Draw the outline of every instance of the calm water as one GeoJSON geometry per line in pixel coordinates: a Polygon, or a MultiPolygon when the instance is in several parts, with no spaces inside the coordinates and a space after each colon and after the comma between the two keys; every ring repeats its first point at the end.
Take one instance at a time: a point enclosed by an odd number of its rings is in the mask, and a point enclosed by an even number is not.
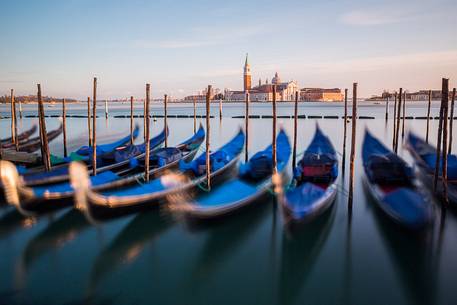
{"type": "MultiPolygon", "coordinates": [[[[340,192],[332,209],[310,224],[291,232],[284,229],[281,211],[273,200],[264,202],[230,217],[208,225],[192,226],[162,208],[147,213],[129,216],[95,226],[89,224],[78,211],[66,210],[32,219],[24,219],[11,208],[0,209],[0,304],[336,304],[455,304],[457,300],[457,238],[457,217],[453,212],[447,213],[443,222],[440,218],[439,204],[435,205],[436,218],[433,226],[421,235],[404,232],[383,217],[364,191],[361,181],[362,171],[360,152],[364,128],[368,129],[390,146],[392,141],[392,120],[384,121],[384,105],[361,104],[358,115],[376,116],[375,120],[358,120],[355,192],[352,215],[348,214],[347,195],[348,181],[340,178],[340,192]]],[[[244,106],[240,104],[224,105],[224,118],[220,122],[217,104],[212,108],[211,145],[214,149],[229,140],[245,120],[231,117],[244,114],[244,106]]],[[[317,122],[329,136],[338,151],[342,153],[343,119],[299,119],[298,149],[302,152],[311,139],[317,122]]],[[[103,104],[99,104],[97,128],[100,143],[129,132],[129,120],[103,116],[103,104]]],[[[271,143],[271,119],[250,119],[249,155],[271,143]]],[[[86,119],[67,119],[70,151],[87,142],[86,119]]],[[[193,119],[170,119],[169,146],[191,136],[193,119]]],[[[298,113],[309,115],[343,115],[343,106],[331,104],[302,104],[298,113]]],[[[406,120],[405,128],[425,136],[425,120],[406,120]]],[[[424,103],[408,105],[407,116],[426,116],[426,108],[424,103]]],[[[169,114],[192,114],[192,105],[170,105],[169,114]]],[[[271,105],[252,104],[250,114],[271,114],[271,105]]],[[[110,106],[110,116],[128,113],[128,105],[110,106]]],[[[292,138],[293,119],[278,119],[280,123],[292,138]]],[[[292,115],[293,104],[280,104],[278,115],[292,115]]],[[[9,120],[0,121],[1,138],[10,135],[9,120]]],[[[85,114],[85,105],[70,105],[68,114],[85,114]]],[[[62,154],[62,137],[51,143],[52,152],[62,154]]],[[[157,134],[164,124],[161,118],[152,123],[152,135],[157,134]]],[[[18,122],[21,130],[31,126],[37,119],[24,119],[18,122]]],[[[435,141],[438,120],[431,121],[431,141],[435,141]]],[[[48,131],[58,126],[57,118],[47,118],[48,131]]],[[[47,114],[58,114],[60,106],[45,109],[47,114]]],[[[26,105],[25,113],[35,113],[36,105],[26,105]]],[[[153,105],[152,113],[163,113],[160,105],[153,105]]],[[[410,163],[411,159],[406,151],[400,150],[400,154],[410,163]]],[[[434,103],[432,113],[437,116],[439,105],[434,103]]],[[[0,109],[4,117],[9,112],[3,104],[0,109]]],[[[204,105],[200,103],[198,112],[203,115],[204,105]]],[[[135,111],[140,114],[143,107],[139,104],[135,111]]],[[[351,149],[348,137],[347,152],[351,149]]]]}

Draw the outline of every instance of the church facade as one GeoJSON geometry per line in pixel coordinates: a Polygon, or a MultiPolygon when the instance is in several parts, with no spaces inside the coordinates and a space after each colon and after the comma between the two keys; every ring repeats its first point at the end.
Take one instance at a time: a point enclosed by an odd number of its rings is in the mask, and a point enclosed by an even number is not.
{"type": "Polygon", "coordinates": [[[300,90],[296,81],[282,82],[277,72],[273,78],[271,84],[267,81],[263,85],[260,79],[258,86],[252,87],[252,78],[250,68],[248,61],[248,55],[246,55],[245,63],[243,71],[243,87],[244,91],[227,91],[226,94],[225,99],[231,101],[244,101],[246,98],[246,93],[249,93],[249,98],[251,101],[268,102],[273,100],[273,87],[276,86],[276,101],[293,101],[295,97],[295,93],[300,90]]]}

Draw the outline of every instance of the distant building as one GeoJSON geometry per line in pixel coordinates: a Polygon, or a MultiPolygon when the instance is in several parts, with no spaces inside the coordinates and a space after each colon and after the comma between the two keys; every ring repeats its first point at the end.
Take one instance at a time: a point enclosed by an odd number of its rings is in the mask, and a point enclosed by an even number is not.
{"type": "Polygon", "coordinates": [[[276,86],[276,100],[281,101],[290,101],[294,100],[294,95],[299,89],[298,85],[296,81],[282,82],[277,72],[276,72],[271,84],[269,84],[267,79],[265,84],[262,83],[260,78],[259,81],[258,86],[252,87],[250,66],[248,62],[248,56],[247,54],[243,70],[243,91],[237,91],[225,90],[225,99],[231,101],[244,101],[246,97],[246,93],[248,92],[251,101],[263,101],[267,102],[273,100],[273,87],[276,86]]]}
{"type": "Polygon", "coordinates": [[[337,88],[328,89],[322,88],[302,88],[300,91],[300,100],[305,101],[311,101],[328,102],[339,101],[337,102],[343,101],[343,95],[341,91],[341,89],[337,88]]]}

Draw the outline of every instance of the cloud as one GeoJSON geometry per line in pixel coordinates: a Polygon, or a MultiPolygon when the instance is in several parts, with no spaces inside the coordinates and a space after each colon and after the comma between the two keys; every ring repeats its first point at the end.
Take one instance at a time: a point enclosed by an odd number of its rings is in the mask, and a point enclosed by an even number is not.
{"type": "Polygon", "coordinates": [[[134,45],[138,48],[157,49],[172,49],[195,48],[206,46],[210,46],[228,44],[260,34],[264,31],[263,27],[255,25],[256,26],[242,26],[226,28],[210,26],[206,27],[194,27],[187,32],[185,37],[195,37],[190,39],[189,38],[183,39],[179,38],[168,40],[164,40],[155,42],[147,40],[140,40],[134,41],[134,45]]]}
{"type": "Polygon", "coordinates": [[[414,20],[420,18],[422,14],[419,13],[410,9],[406,9],[391,7],[393,8],[385,7],[377,7],[377,8],[354,10],[350,12],[345,13],[340,17],[340,21],[345,24],[349,25],[358,26],[373,26],[391,24],[414,20]]]}

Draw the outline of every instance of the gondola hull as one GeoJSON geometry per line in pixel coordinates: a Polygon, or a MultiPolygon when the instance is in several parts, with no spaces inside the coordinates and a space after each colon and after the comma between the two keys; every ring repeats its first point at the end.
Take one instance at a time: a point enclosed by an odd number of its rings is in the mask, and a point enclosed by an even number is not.
{"type": "MultiPolygon", "coordinates": [[[[32,213],[40,213],[62,208],[71,205],[73,202],[74,191],[69,182],[51,185],[30,187],[21,185],[20,181],[17,176],[17,172],[8,164],[2,162],[2,166],[6,171],[8,179],[4,179],[10,193],[15,195],[10,198],[9,202],[17,207],[17,209],[25,214],[32,213]],[[16,184],[16,188],[12,187],[16,184]]],[[[180,158],[164,165],[155,167],[151,165],[150,174],[151,178],[158,177],[166,172],[177,168],[180,160],[191,161],[196,154],[204,138],[204,132],[195,134],[192,138],[179,145],[176,150],[181,152],[180,158]],[[189,148],[186,143],[192,143],[192,150],[186,150],[191,148],[189,148]]],[[[96,191],[100,191],[118,188],[127,186],[136,182],[143,177],[142,167],[137,167],[137,173],[131,176],[121,177],[111,172],[104,172],[96,176],[91,177],[92,183],[92,190],[96,191]]]]}
{"type": "MultiPolygon", "coordinates": [[[[248,162],[240,167],[239,175],[234,179],[228,181],[222,185],[186,204],[182,207],[186,217],[195,220],[205,220],[217,218],[230,215],[247,207],[266,199],[275,192],[275,186],[282,189],[285,181],[287,180],[287,164],[289,160],[291,149],[288,138],[284,130],[281,130],[277,137],[277,176],[273,177],[272,158],[272,145],[254,155],[248,162]],[[253,178],[253,175],[258,178],[253,178]]],[[[179,204],[177,209],[179,212],[179,204]]]]}
{"type": "MultiPolygon", "coordinates": [[[[88,204],[84,206],[77,205],[77,208],[81,210],[91,218],[96,219],[108,219],[139,212],[151,209],[155,209],[159,207],[174,201],[173,197],[179,197],[175,200],[183,200],[183,198],[195,197],[198,194],[203,191],[201,187],[205,179],[201,179],[197,184],[196,181],[187,183],[180,187],[175,187],[161,192],[157,192],[152,196],[138,197],[122,205],[118,205],[116,200],[112,200],[114,205],[108,205],[103,201],[98,199],[97,195],[91,194],[87,195],[88,204]]],[[[211,184],[215,186],[225,181],[231,177],[236,173],[236,169],[238,157],[230,162],[224,169],[211,175],[211,184]]]]}
{"type": "MultiPolygon", "coordinates": [[[[201,165],[206,163],[206,156],[203,154],[195,160],[189,163],[181,162],[180,167],[182,173],[172,172],[148,182],[138,181],[135,185],[125,188],[119,188],[113,191],[103,192],[94,192],[88,187],[87,172],[81,164],[73,163],[70,168],[72,183],[75,188],[75,195],[76,207],[84,212],[89,219],[107,219],[158,207],[166,203],[171,203],[188,199],[203,191],[206,186],[206,169],[201,169],[201,165]]],[[[233,176],[237,168],[238,159],[244,144],[244,133],[240,130],[234,138],[220,149],[210,154],[212,170],[210,174],[211,188],[233,176]]]]}

